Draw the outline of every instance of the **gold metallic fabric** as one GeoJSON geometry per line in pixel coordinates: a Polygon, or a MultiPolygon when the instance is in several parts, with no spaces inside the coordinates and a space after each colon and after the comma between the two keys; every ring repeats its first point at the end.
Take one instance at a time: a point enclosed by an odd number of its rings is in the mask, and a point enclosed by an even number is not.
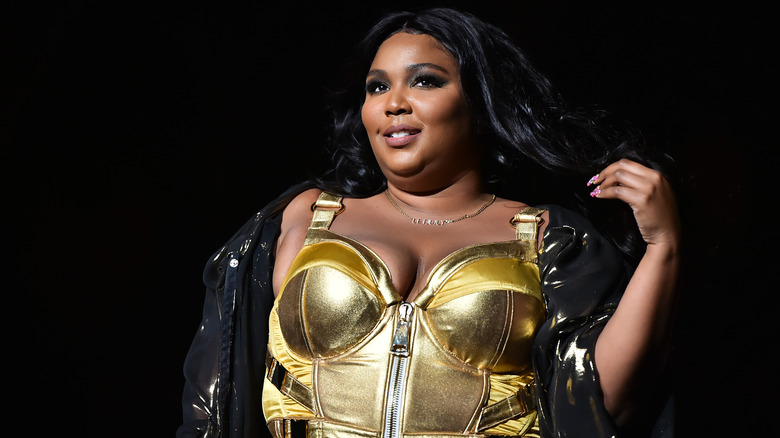
{"type": "MultiPolygon", "coordinates": [[[[314,398],[312,411],[266,381],[263,393],[263,411],[272,430],[283,431],[280,420],[308,418],[309,436],[346,437],[387,437],[390,422],[399,424],[398,436],[443,436],[484,435],[534,436],[537,416],[525,397],[518,397],[533,380],[530,352],[534,336],[546,317],[536,258],[536,233],[525,239],[474,245],[450,254],[434,268],[423,291],[408,306],[393,287],[388,267],[375,253],[361,243],[326,229],[338,208],[336,204],[316,215],[303,248],[294,261],[271,311],[268,351],[297,381],[309,387],[314,398]],[[404,353],[390,352],[401,338],[404,343],[404,353]],[[412,309],[408,317],[401,309],[412,309]]],[[[529,212],[532,218],[540,212],[529,212]]]]}

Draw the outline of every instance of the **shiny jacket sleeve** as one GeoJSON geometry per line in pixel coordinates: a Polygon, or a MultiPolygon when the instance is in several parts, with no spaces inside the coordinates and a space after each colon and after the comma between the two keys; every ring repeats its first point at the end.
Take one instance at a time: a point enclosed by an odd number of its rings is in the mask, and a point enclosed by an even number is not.
{"type": "Polygon", "coordinates": [[[183,420],[176,434],[177,438],[225,438],[270,437],[262,412],[261,399],[268,332],[268,318],[273,302],[272,277],[274,244],[280,232],[281,211],[288,201],[302,189],[294,186],[260,211],[237,231],[232,238],[211,257],[204,270],[203,279],[206,289],[202,318],[184,362],[183,368],[185,380],[182,400],[183,420]]]}
{"type": "Polygon", "coordinates": [[[595,342],[599,334],[614,311],[631,275],[631,270],[619,252],[581,216],[557,206],[545,206],[549,211],[550,219],[544,235],[539,261],[542,289],[547,304],[547,318],[535,339],[532,355],[537,379],[538,409],[540,428],[544,437],[610,437],[616,435],[615,426],[605,409],[594,361],[595,342]]]}

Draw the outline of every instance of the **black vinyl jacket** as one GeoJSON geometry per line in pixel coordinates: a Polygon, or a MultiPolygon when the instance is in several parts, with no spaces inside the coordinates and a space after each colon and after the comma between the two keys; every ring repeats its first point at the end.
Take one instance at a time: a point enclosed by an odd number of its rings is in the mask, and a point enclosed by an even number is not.
{"type": "MultiPolygon", "coordinates": [[[[289,189],[253,216],[207,262],[203,275],[206,291],[202,320],[184,362],[183,422],[177,431],[177,438],[204,437],[245,438],[270,436],[263,417],[261,400],[268,333],[268,319],[274,298],[272,290],[273,248],[280,231],[281,211],[294,196],[312,186],[307,182],[289,189]]],[[[619,252],[596,231],[587,220],[575,213],[554,205],[538,206],[549,210],[549,219],[539,260],[542,288],[547,308],[547,317],[535,339],[532,358],[536,375],[540,429],[545,437],[609,437],[618,435],[614,425],[604,408],[593,356],[597,336],[614,311],[631,275],[631,270],[619,252]]]]}

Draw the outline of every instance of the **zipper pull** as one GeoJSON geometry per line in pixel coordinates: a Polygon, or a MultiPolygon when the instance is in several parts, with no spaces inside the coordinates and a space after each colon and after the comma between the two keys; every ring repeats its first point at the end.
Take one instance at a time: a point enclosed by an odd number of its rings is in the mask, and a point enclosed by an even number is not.
{"type": "Polygon", "coordinates": [[[399,356],[407,357],[409,353],[409,332],[411,324],[411,318],[413,311],[413,305],[405,302],[399,305],[398,314],[399,312],[399,319],[396,327],[390,352],[391,354],[399,356]]]}

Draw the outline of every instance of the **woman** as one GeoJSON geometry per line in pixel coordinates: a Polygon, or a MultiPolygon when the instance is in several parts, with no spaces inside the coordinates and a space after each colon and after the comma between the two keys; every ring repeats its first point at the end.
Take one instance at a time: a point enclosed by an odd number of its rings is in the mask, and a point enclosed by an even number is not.
{"type": "Polygon", "coordinates": [[[334,109],[334,166],[318,179],[293,187],[247,222],[207,265],[203,278],[208,287],[203,320],[185,363],[184,421],[178,436],[255,436],[270,433],[275,436],[400,436],[404,435],[609,436],[630,428],[662,371],[668,341],[678,267],[680,233],[673,191],[662,173],[638,162],[637,146],[619,138],[594,119],[568,108],[501,31],[467,14],[446,8],[389,15],[373,28],[361,44],[360,87],[353,83],[334,109]],[[600,203],[627,211],[633,223],[623,229],[614,212],[604,221],[600,203]],[[580,180],[584,198],[565,183],[580,175],[582,168],[597,175],[580,180]],[[632,249],[634,231],[643,239],[638,251],[632,249]]]}

